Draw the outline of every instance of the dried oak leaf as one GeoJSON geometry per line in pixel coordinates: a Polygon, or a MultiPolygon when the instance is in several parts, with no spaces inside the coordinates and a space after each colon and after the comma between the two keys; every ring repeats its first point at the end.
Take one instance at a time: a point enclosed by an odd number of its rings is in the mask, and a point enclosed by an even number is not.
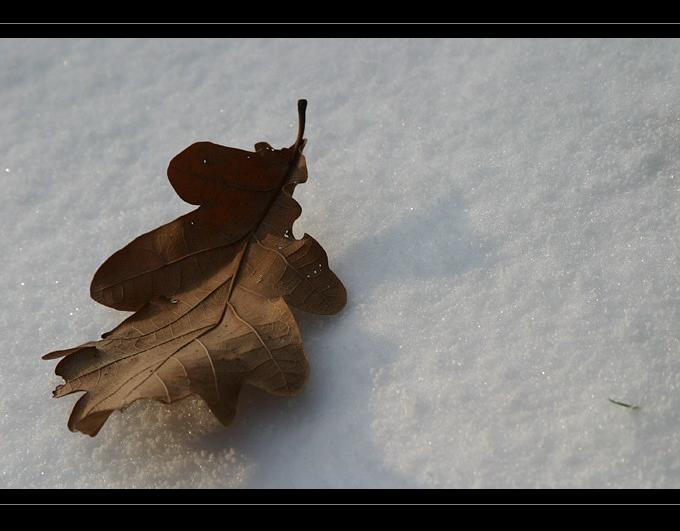
{"type": "Polygon", "coordinates": [[[292,236],[292,226],[302,209],[292,197],[295,186],[308,178],[303,150],[306,100],[298,101],[299,129],[294,145],[278,150],[261,141],[253,152],[202,142],[193,144],[171,160],[168,170],[169,180],[180,197],[199,208],[136,239],[107,259],[95,274],[91,286],[91,297],[108,307],[136,312],[99,340],[47,354],[42,359],[62,358],[54,371],[66,381],[53,392],[55,397],[85,391],[74,407],[68,422],[69,429],[95,436],[111,413],[142,398],[152,398],[169,404],[193,394],[201,396],[224,426],[232,422],[242,384],[250,384],[275,395],[290,396],[300,391],[307,377],[308,365],[298,327],[289,306],[312,313],[335,314],[346,304],[346,290],[329,267],[326,253],[317,241],[306,233],[301,240],[292,236]]]}

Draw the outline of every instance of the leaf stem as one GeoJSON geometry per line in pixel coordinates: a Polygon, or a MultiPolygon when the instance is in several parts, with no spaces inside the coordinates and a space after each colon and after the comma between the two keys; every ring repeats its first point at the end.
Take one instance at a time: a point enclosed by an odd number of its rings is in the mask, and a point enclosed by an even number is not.
{"type": "Polygon", "coordinates": [[[294,146],[296,150],[301,146],[303,138],[305,127],[307,100],[305,99],[299,99],[298,102],[298,111],[299,121],[297,137],[294,146]]]}

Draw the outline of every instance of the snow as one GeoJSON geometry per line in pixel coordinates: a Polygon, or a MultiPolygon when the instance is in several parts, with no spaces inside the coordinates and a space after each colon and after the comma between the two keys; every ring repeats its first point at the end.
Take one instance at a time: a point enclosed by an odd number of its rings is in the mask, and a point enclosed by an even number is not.
{"type": "Polygon", "coordinates": [[[680,487],[680,243],[676,234],[680,215],[679,40],[309,40],[4,40],[0,41],[0,176],[3,180],[0,243],[2,254],[0,329],[4,345],[0,367],[0,487],[680,487]],[[96,338],[126,316],[89,299],[89,282],[100,262],[134,237],[192,209],[174,194],[164,174],[170,158],[197,139],[248,149],[263,139],[280,148],[295,139],[297,98],[309,99],[307,128],[309,180],[295,192],[304,210],[294,233],[311,233],[328,251],[331,266],[349,289],[348,307],[336,317],[297,314],[313,371],[304,393],[293,399],[272,398],[253,389],[243,393],[235,424],[224,430],[197,398],[168,406],[147,400],[111,417],[96,439],[68,432],[65,424],[76,395],[52,401],[51,389],[61,381],[40,355],[96,338]],[[641,406],[635,411],[610,403],[609,398],[641,406]]]}

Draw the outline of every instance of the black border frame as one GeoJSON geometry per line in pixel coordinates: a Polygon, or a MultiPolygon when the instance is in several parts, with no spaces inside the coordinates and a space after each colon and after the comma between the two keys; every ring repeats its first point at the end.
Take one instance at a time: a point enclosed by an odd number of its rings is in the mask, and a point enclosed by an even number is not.
{"type": "MultiPolygon", "coordinates": [[[[183,13],[172,13],[174,22],[165,14],[156,17],[161,23],[153,23],[154,17],[143,13],[145,23],[113,22],[96,23],[85,11],[75,16],[59,10],[56,23],[45,23],[62,4],[50,10],[40,13],[40,19],[14,19],[14,23],[0,22],[0,37],[285,37],[355,38],[360,37],[500,37],[507,38],[530,37],[680,37],[680,25],[672,22],[659,22],[658,11],[649,10],[645,13],[615,13],[607,18],[597,14],[595,23],[571,23],[582,20],[582,16],[566,14],[561,22],[550,22],[540,10],[528,16],[512,4],[505,11],[488,13],[486,20],[463,15],[460,20],[475,23],[426,23],[432,12],[399,13],[396,21],[381,23],[390,17],[382,13],[382,18],[369,15],[369,23],[344,23],[353,18],[343,10],[333,23],[306,23],[299,11],[245,13],[239,12],[229,18],[247,24],[210,22],[202,23],[183,13]],[[505,16],[512,8],[513,16],[505,16]]],[[[602,507],[613,508],[627,518],[629,508],[642,506],[669,507],[680,506],[680,498],[675,490],[492,490],[402,489],[388,490],[356,489],[232,490],[180,489],[170,490],[24,489],[18,490],[0,489],[0,506],[19,508],[42,506],[56,515],[106,505],[120,507],[161,506],[165,509],[198,506],[203,509],[222,506],[237,507],[253,506],[274,508],[280,511],[294,506],[306,510],[328,507],[449,507],[478,509],[488,507],[509,509],[525,507],[537,508],[602,507]]]]}

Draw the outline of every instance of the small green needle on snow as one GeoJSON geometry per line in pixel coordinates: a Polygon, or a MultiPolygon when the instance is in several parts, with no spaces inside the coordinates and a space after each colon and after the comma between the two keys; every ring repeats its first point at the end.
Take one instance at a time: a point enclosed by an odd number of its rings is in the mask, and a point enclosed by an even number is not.
{"type": "Polygon", "coordinates": [[[608,400],[612,403],[618,405],[635,410],[640,409],[640,406],[628,404],[623,402],[617,401],[610,398],[608,400]]]}

